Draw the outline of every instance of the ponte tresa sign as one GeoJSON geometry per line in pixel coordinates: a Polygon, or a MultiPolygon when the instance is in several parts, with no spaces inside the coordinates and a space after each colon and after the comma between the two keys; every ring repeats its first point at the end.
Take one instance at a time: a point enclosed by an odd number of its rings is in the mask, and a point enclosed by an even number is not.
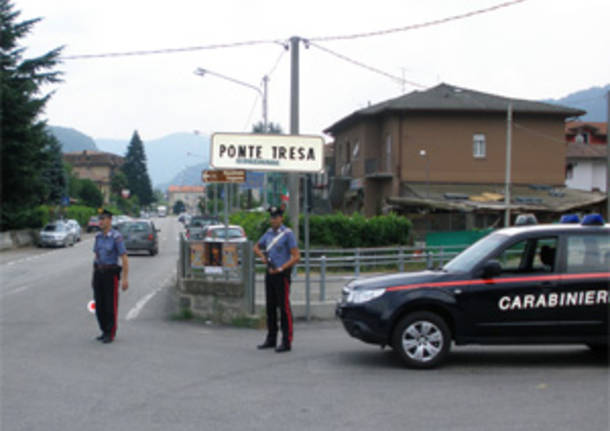
{"type": "Polygon", "coordinates": [[[242,169],[256,171],[300,172],[309,173],[322,172],[324,165],[324,142],[322,137],[309,135],[282,135],[248,134],[216,133],[212,135],[210,164],[213,169],[242,169]]]}

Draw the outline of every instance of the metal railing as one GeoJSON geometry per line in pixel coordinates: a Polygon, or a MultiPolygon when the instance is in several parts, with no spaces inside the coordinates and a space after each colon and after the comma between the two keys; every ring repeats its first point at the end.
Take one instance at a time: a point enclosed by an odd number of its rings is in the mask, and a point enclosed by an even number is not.
{"type": "MultiPolygon", "coordinates": [[[[309,254],[310,283],[319,284],[319,301],[326,301],[326,291],[327,283],[342,281],[350,277],[356,278],[367,273],[404,272],[410,270],[430,269],[441,266],[465,249],[469,245],[454,245],[450,246],[436,246],[424,248],[402,246],[370,248],[335,249],[310,249],[309,254]]],[[[293,272],[292,282],[304,283],[307,277],[303,274],[306,269],[305,262],[305,251],[301,251],[301,260],[293,272]]],[[[255,268],[260,273],[264,273],[265,266],[258,259],[255,268]]]]}
{"type": "MultiPolygon", "coordinates": [[[[327,288],[332,283],[336,288],[338,282],[341,286],[349,278],[355,278],[365,274],[412,271],[440,267],[468,246],[468,244],[447,246],[415,247],[404,246],[342,249],[309,249],[309,277],[306,273],[305,256],[307,250],[301,250],[301,261],[293,271],[292,283],[301,286],[308,280],[310,285],[318,285],[318,301],[325,301],[327,288]]],[[[187,240],[182,234],[180,240],[180,249],[179,270],[183,279],[198,279],[210,281],[230,280],[247,283],[249,297],[254,301],[256,281],[263,281],[266,266],[256,259],[252,250],[253,244],[248,242],[238,244],[238,266],[233,268],[218,268],[212,273],[203,268],[193,267],[191,254],[194,247],[199,247],[204,241],[187,240]]],[[[305,285],[305,300],[309,304],[311,297],[310,286],[305,285]]]]}

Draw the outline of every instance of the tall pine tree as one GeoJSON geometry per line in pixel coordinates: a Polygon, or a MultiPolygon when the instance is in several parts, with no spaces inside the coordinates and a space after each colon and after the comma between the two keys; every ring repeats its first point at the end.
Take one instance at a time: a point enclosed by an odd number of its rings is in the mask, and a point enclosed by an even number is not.
{"type": "Polygon", "coordinates": [[[49,167],[55,162],[51,154],[52,141],[45,127],[45,122],[39,118],[51,94],[41,95],[41,87],[45,84],[59,82],[61,72],[51,70],[58,64],[61,47],[53,50],[37,58],[23,59],[25,48],[19,45],[19,39],[25,37],[40,19],[34,19],[17,22],[20,12],[14,10],[13,4],[8,0],[0,0],[0,96],[1,101],[0,120],[1,146],[0,150],[1,168],[1,177],[0,190],[2,206],[0,212],[0,230],[12,228],[19,219],[21,213],[44,201],[51,195],[50,188],[45,181],[45,172],[49,172],[49,167]]]}
{"type": "Polygon", "coordinates": [[[125,162],[122,169],[127,179],[128,187],[132,195],[137,196],[140,203],[145,206],[150,205],[154,200],[151,182],[147,171],[146,158],[143,144],[137,131],[135,131],[129,144],[125,158],[125,162]]]}

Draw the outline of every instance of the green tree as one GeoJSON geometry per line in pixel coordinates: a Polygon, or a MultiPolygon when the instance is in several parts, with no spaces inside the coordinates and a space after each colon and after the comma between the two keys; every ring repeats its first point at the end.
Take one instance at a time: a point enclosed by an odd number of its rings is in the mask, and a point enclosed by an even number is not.
{"type": "Polygon", "coordinates": [[[56,172],[55,167],[49,168],[56,160],[48,156],[52,145],[45,127],[45,122],[39,118],[51,95],[42,93],[42,85],[59,82],[61,73],[52,69],[58,64],[61,47],[35,58],[24,59],[25,48],[19,45],[19,40],[27,35],[40,18],[18,22],[19,14],[9,0],[0,0],[0,91],[1,107],[0,111],[1,173],[1,192],[2,207],[0,211],[0,230],[11,229],[11,222],[20,213],[42,202],[57,190],[50,191],[45,182],[45,173],[56,172]]]}
{"type": "Polygon", "coordinates": [[[146,157],[143,144],[137,131],[135,131],[129,144],[125,158],[125,162],[122,169],[127,179],[128,188],[133,196],[137,196],[140,204],[146,206],[151,204],[154,200],[151,182],[147,170],[146,161],[146,157]]]}
{"type": "Polygon", "coordinates": [[[123,171],[117,169],[112,176],[111,181],[111,192],[118,197],[122,197],[122,190],[128,189],[128,181],[126,176],[123,171]]]}
{"type": "Polygon", "coordinates": [[[55,204],[59,203],[62,197],[67,196],[68,188],[67,177],[64,168],[64,164],[62,156],[61,146],[55,137],[51,135],[47,135],[47,143],[43,151],[46,158],[45,167],[42,172],[42,177],[45,187],[45,192],[44,201],[51,204],[55,204]]]}
{"type": "Polygon", "coordinates": [[[79,180],[80,184],[79,191],[79,197],[82,201],[83,204],[92,207],[97,208],[103,205],[104,198],[102,193],[96,184],[92,181],[88,179],[79,180]]]}

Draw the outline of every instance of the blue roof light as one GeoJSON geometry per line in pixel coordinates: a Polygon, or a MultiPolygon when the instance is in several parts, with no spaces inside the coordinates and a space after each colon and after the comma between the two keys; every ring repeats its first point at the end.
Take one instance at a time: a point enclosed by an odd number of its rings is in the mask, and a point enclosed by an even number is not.
{"type": "Polygon", "coordinates": [[[584,216],[581,224],[584,225],[604,225],[604,220],[600,214],[588,214],[584,216]]]}
{"type": "Polygon", "coordinates": [[[562,215],[559,222],[562,223],[580,223],[580,219],[578,215],[576,214],[566,214],[562,215]]]}

